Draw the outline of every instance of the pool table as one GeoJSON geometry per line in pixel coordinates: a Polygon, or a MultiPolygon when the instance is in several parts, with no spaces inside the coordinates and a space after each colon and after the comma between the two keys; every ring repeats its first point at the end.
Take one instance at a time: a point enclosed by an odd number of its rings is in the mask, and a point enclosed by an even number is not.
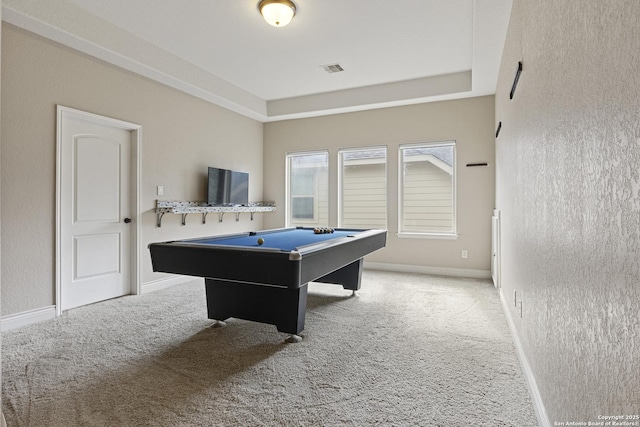
{"type": "Polygon", "coordinates": [[[149,246],[154,271],[196,276],[205,278],[208,317],[221,323],[231,317],[275,325],[278,331],[291,334],[287,341],[296,342],[304,328],[308,283],[312,281],[338,284],[354,292],[360,288],[361,275],[364,256],[384,247],[386,243],[386,230],[337,228],[328,233],[316,233],[312,227],[295,227],[242,233],[229,235],[154,243],[149,246]]]}

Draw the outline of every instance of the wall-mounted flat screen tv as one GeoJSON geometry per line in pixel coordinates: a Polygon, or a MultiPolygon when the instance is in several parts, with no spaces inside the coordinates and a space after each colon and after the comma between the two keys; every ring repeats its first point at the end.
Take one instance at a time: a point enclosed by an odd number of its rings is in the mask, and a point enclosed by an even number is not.
{"type": "Polygon", "coordinates": [[[248,187],[249,177],[248,173],[212,167],[208,167],[208,195],[207,204],[213,206],[223,206],[244,205],[248,205],[248,187]]]}

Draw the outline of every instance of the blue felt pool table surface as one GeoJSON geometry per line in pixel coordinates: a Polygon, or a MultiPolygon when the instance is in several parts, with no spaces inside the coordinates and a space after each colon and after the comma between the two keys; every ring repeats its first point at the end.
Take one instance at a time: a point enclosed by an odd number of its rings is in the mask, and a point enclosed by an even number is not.
{"type": "Polygon", "coordinates": [[[361,230],[335,229],[333,233],[320,233],[316,234],[313,229],[307,228],[297,228],[295,229],[286,229],[263,232],[252,233],[240,236],[220,237],[210,237],[199,239],[190,239],[188,243],[207,245],[213,245],[264,248],[276,249],[287,252],[293,251],[302,246],[318,243],[338,238],[348,237],[356,234],[361,230]],[[259,237],[263,239],[264,243],[260,246],[258,242],[259,237]]]}

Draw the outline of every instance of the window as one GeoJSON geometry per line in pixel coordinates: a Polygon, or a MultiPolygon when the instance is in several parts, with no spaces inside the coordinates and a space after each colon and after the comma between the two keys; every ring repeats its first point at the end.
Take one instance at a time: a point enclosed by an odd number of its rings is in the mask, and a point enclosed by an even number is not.
{"type": "Polygon", "coordinates": [[[287,155],[287,226],[328,226],[328,152],[315,152],[313,153],[293,153],[287,155]]]}
{"type": "Polygon", "coordinates": [[[387,150],[385,146],[369,148],[347,149],[339,151],[339,227],[368,228],[387,229],[387,195],[386,166],[387,150]]]}
{"type": "Polygon", "coordinates": [[[454,140],[440,143],[401,145],[399,151],[400,188],[399,193],[399,235],[412,236],[428,236],[447,238],[456,238],[455,193],[455,177],[456,171],[455,144],[454,140]]]}

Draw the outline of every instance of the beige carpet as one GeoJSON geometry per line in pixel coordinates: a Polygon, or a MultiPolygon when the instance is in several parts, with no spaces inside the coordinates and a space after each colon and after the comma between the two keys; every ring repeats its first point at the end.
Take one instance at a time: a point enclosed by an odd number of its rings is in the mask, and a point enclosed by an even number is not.
{"type": "Polygon", "coordinates": [[[369,271],[364,271],[362,288],[355,298],[339,286],[311,283],[303,343],[285,344],[286,334],[279,334],[273,326],[233,319],[224,328],[214,329],[206,316],[204,285],[201,280],[140,296],[125,297],[72,310],[57,319],[2,334],[2,385],[4,411],[9,427],[141,426],[536,426],[537,421],[496,291],[488,281],[369,271]]]}

